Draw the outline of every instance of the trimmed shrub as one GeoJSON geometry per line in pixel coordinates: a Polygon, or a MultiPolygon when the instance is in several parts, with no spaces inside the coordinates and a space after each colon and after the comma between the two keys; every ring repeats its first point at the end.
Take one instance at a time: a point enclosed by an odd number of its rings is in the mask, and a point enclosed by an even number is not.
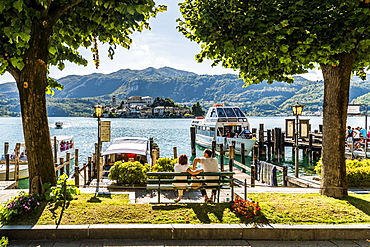
{"type": "MultiPolygon", "coordinates": [[[[370,185],[370,159],[365,159],[367,160],[346,160],[346,168],[347,180],[348,186],[366,186],[370,185]]],[[[322,168],[322,160],[320,159],[317,163],[316,167],[315,168],[316,173],[321,176],[322,168]]]]}
{"type": "Polygon", "coordinates": [[[146,172],[147,172],[151,169],[150,168],[149,164],[144,164],[144,165],[137,161],[133,162],[126,162],[122,163],[121,161],[117,161],[111,168],[108,177],[111,180],[116,180],[118,184],[127,184],[131,185],[136,184],[144,184],[146,181],[147,177],[146,172]]]}
{"type": "Polygon", "coordinates": [[[151,170],[154,172],[174,172],[174,166],[177,162],[177,159],[169,158],[159,158],[154,166],[152,166],[151,170]]]}

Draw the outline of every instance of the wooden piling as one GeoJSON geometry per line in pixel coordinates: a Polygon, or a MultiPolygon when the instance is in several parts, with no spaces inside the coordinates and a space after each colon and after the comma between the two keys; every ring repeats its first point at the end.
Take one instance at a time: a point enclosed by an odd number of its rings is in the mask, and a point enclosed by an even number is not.
{"type": "Polygon", "coordinates": [[[223,143],[219,144],[220,150],[220,165],[221,171],[224,171],[224,153],[223,144],[221,144],[223,143]]]}
{"type": "Polygon", "coordinates": [[[4,142],[4,155],[7,155],[9,150],[9,142],[4,142]]]}
{"type": "Polygon", "coordinates": [[[6,154],[5,156],[6,168],[6,172],[5,176],[6,176],[5,180],[8,181],[10,180],[9,176],[10,166],[9,154],[6,154]]]}
{"type": "Polygon", "coordinates": [[[271,136],[272,138],[271,134],[271,130],[267,130],[267,157],[270,158],[271,158],[271,149],[272,143],[271,136]]]}
{"type": "Polygon", "coordinates": [[[57,138],[58,137],[54,136],[53,140],[54,146],[53,144],[54,148],[54,163],[56,164],[58,163],[58,159],[57,155],[59,147],[57,145],[57,138]]]}
{"type": "MultiPolygon", "coordinates": [[[[74,168],[74,172],[75,184],[78,188],[79,186],[79,158],[78,160],[79,150],[77,149],[75,149],[74,168]]],[[[86,171],[86,167],[85,165],[85,169],[86,171]]]]}
{"type": "Polygon", "coordinates": [[[85,162],[83,165],[84,170],[83,168],[84,173],[84,177],[83,180],[84,178],[84,183],[83,187],[85,188],[87,184],[87,175],[88,171],[87,173],[87,167],[85,162]]]}
{"type": "Polygon", "coordinates": [[[196,156],[196,141],[195,143],[196,137],[196,128],[195,126],[191,126],[190,129],[191,145],[191,150],[192,156],[196,156]]]}
{"type": "MultiPolygon", "coordinates": [[[[70,175],[70,163],[66,166],[66,173],[69,178],[70,175]]],[[[70,157],[70,153],[67,153],[66,156],[66,162],[70,162],[70,157]]]]}
{"type": "Polygon", "coordinates": [[[287,187],[287,182],[288,184],[287,179],[288,173],[288,169],[287,165],[283,165],[283,186],[286,187],[287,187]]]}
{"type": "Polygon", "coordinates": [[[232,172],[233,170],[234,161],[235,149],[235,145],[233,144],[228,148],[230,149],[229,152],[229,171],[232,172]]]}
{"type": "MultiPolygon", "coordinates": [[[[241,143],[241,162],[244,166],[246,165],[245,152],[245,144],[243,143],[241,143]]],[[[246,173],[246,169],[244,168],[242,168],[242,172],[245,173],[246,173]]]]}
{"type": "Polygon", "coordinates": [[[19,177],[19,159],[20,147],[20,143],[16,143],[15,154],[15,159],[14,176],[14,180],[17,181],[18,181],[19,177]]]}
{"type": "Polygon", "coordinates": [[[264,144],[265,144],[264,137],[264,124],[260,124],[259,127],[259,131],[258,140],[259,150],[260,154],[259,155],[263,157],[266,157],[266,152],[264,144]]]}
{"type": "Polygon", "coordinates": [[[285,143],[284,145],[285,141],[285,133],[281,133],[281,139],[280,146],[280,150],[282,158],[284,158],[285,154],[285,143]]]}
{"type": "Polygon", "coordinates": [[[216,142],[214,139],[212,142],[212,157],[216,157],[216,154],[215,156],[216,152],[216,142]]]}
{"type": "MultiPolygon", "coordinates": [[[[60,172],[59,171],[59,176],[63,175],[64,173],[64,166],[60,168],[59,170],[60,172]]],[[[60,165],[64,164],[64,158],[63,157],[58,159],[60,159],[60,165]]]]}
{"type": "Polygon", "coordinates": [[[173,158],[176,159],[178,158],[177,149],[177,147],[173,147],[173,158]]]}
{"type": "Polygon", "coordinates": [[[93,175],[92,170],[92,157],[88,157],[88,161],[87,165],[88,169],[88,182],[89,184],[92,180],[93,175]]]}
{"type": "MultiPolygon", "coordinates": [[[[258,162],[258,145],[254,145],[253,150],[253,163],[252,163],[256,169],[258,162]]],[[[253,179],[257,179],[257,174],[256,171],[253,175],[253,179]]]]}
{"type": "Polygon", "coordinates": [[[256,171],[256,167],[255,165],[251,165],[251,177],[250,175],[251,179],[251,187],[255,187],[255,181],[256,171]]]}

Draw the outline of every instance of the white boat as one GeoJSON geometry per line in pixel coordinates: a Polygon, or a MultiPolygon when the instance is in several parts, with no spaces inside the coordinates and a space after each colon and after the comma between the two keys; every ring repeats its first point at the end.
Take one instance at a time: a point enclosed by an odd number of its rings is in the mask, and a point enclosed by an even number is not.
{"type": "Polygon", "coordinates": [[[151,160],[150,143],[149,139],[145,138],[137,137],[123,137],[119,138],[115,138],[112,143],[102,154],[104,161],[104,165],[111,165],[118,161],[124,161],[122,162],[133,161],[138,161],[142,163],[146,163],[151,164],[151,160]]]}
{"type": "Polygon", "coordinates": [[[55,123],[55,129],[62,129],[63,123],[64,122],[58,121],[55,123]]]}
{"type": "Polygon", "coordinates": [[[245,149],[245,155],[249,154],[256,142],[250,131],[250,126],[248,120],[239,107],[225,106],[218,103],[209,109],[205,117],[198,117],[192,121],[191,125],[195,127],[196,131],[196,144],[204,147],[211,148],[212,146],[212,141],[216,140],[216,145],[223,144],[226,150],[235,140],[235,150],[238,155],[241,151],[241,143],[244,143],[245,149]]]}
{"type": "MultiPolygon", "coordinates": [[[[70,167],[72,168],[74,164],[74,154],[75,156],[73,137],[71,136],[56,136],[51,139],[54,160],[56,158],[58,163],[60,162],[60,158],[64,158],[64,161],[66,161],[67,153],[70,153],[70,158],[71,162],[70,167]]],[[[18,179],[24,179],[29,177],[28,163],[26,149],[24,143],[21,143],[20,148],[18,164],[19,162],[19,172],[18,179]]],[[[9,179],[12,180],[14,179],[15,159],[15,155],[13,152],[9,157],[9,179]]],[[[3,154],[0,160],[0,181],[5,181],[6,177],[6,172],[5,157],[3,154]]],[[[71,168],[70,171],[74,171],[71,168]]]]}

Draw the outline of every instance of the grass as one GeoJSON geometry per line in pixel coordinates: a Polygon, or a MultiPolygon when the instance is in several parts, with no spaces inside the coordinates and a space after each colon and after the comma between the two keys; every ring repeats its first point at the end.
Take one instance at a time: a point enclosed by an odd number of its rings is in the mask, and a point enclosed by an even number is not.
{"type": "MultiPolygon", "coordinates": [[[[230,211],[231,203],[209,204],[198,203],[186,204],[129,204],[127,195],[118,195],[114,194],[98,198],[102,201],[98,203],[87,202],[93,196],[89,194],[76,195],[77,199],[70,202],[62,217],[61,225],[76,224],[124,224],[128,223],[155,224],[226,224],[241,223],[243,222],[230,211]]],[[[355,194],[343,199],[337,199],[315,194],[252,193],[247,195],[253,200],[259,202],[262,209],[262,222],[273,224],[370,224],[370,194],[355,194]]],[[[14,217],[10,223],[14,225],[55,225],[60,216],[61,204],[43,203],[39,208],[31,213],[14,217]]]]}

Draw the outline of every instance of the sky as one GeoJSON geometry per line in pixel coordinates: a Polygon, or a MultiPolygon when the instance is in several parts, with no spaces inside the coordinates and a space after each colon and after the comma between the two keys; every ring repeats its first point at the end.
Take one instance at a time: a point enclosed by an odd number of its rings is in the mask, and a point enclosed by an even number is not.
{"type": "MultiPolygon", "coordinates": [[[[65,69],[61,71],[55,67],[51,67],[49,76],[53,78],[57,79],[70,75],[85,75],[95,73],[99,73],[108,74],[123,69],[141,70],[150,67],[158,68],[165,67],[170,67],[200,74],[225,74],[229,73],[238,74],[238,72],[231,69],[226,69],[220,66],[211,67],[212,61],[207,60],[202,63],[196,62],[195,55],[199,53],[200,49],[198,44],[187,39],[180,33],[176,29],[177,24],[176,19],[182,16],[179,11],[178,3],[182,0],[156,0],[157,5],[162,4],[167,5],[168,9],[166,12],[158,13],[157,17],[150,21],[151,30],[146,30],[135,33],[130,37],[134,40],[129,50],[120,47],[117,47],[114,59],[110,60],[107,56],[108,45],[100,44],[99,47],[100,67],[96,69],[92,60],[92,54],[90,49],[79,49],[80,53],[89,61],[89,65],[85,67],[72,64],[67,62],[65,69]]],[[[318,80],[322,79],[321,71],[315,70],[303,76],[312,80],[318,80]]],[[[0,77],[0,83],[11,82],[15,80],[7,73],[0,77]]]]}

